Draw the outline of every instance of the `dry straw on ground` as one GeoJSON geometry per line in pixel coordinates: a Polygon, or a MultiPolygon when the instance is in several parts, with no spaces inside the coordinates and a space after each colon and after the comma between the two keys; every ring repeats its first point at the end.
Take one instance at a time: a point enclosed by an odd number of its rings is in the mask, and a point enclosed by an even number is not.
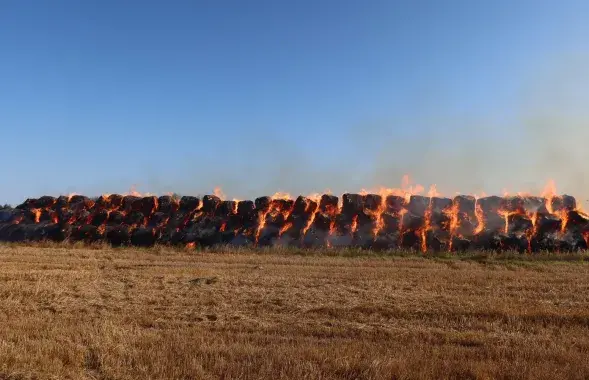
{"type": "Polygon", "coordinates": [[[366,255],[297,255],[287,251],[233,253],[229,251],[197,253],[179,250],[95,249],[48,247],[0,246],[0,379],[38,378],[105,379],[272,379],[511,378],[520,379],[589,378],[589,265],[579,258],[567,261],[440,258],[436,259],[366,255]]]}

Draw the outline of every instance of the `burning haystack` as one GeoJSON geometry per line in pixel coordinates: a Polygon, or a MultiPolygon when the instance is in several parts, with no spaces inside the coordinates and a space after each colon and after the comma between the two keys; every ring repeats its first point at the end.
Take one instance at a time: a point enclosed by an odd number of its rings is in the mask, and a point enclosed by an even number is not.
{"type": "Polygon", "coordinates": [[[0,209],[0,241],[21,242],[49,240],[54,241],[83,241],[89,243],[105,241],[114,246],[151,246],[157,243],[192,247],[225,244],[240,246],[270,246],[327,247],[350,246],[375,249],[405,248],[420,251],[457,251],[471,249],[514,250],[521,252],[554,251],[573,251],[586,249],[589,238],[589,217],[579,210],[575,197],[550,195],[541,197],[527,195],[474,197],[462,194],[451,198],[385,192],[380,194],[344,194],[340,197],[328,194],[293,198],[283,194],[258,198],[254,200],[223,200],[216,195],[175,197],[168,196],[105,195],[95,198],[79,195],[28,199],[17,207],[0,209]]]}

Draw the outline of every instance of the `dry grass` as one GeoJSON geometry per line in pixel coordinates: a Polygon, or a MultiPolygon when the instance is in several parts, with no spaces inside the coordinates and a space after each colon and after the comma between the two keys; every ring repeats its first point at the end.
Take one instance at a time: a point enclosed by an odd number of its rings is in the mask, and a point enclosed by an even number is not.
{"type": "Polygon", "coordinates": [[[433,378],[589,378],[589,266],[582,260],[566,261],[518,260],[484,256],[473,260],[344,254],[337,256],[298,254],[286,251],[198,253],[174,250],[46,248],[0,245],[0,379],[25,378],[124,379],[290,378],[294,379],[433,378]]]}

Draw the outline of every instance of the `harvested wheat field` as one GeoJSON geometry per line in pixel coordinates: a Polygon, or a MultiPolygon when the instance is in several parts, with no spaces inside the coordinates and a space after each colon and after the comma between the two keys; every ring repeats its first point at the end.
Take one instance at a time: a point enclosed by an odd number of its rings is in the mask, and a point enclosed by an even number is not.
{"type": "Polygon", "coordinates": [[[475,378],[589,378],[589,267],[582,256],[567,260],[484,258],[429,258],[366,254],[297,254],[288,250],[203,252],[162,249],[104,249],[8,246],[0,246],[0,324],[0,379],[51,378],[92,379],[242,379],[277,378],[306,379],[475,378]]]}

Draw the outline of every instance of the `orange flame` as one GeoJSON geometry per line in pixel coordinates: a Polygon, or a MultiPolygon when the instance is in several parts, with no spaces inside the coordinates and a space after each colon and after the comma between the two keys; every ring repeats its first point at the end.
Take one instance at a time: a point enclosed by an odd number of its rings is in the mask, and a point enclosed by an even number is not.
{"type": "MultiPolygon", "coordinates": [[[[304,236],[309,229],[312,225],[316,217],[316,215],[319,211],[319,205],[318,203],[314,203],[315,204],[315,208],[305,226],[302,231],[301,238],[304,238],[304,236]]],[[[308,211],[311,206],[312,204],[314,204],[310,202],[307,206],[306,210],[308,211]]]]}
{"type": "Polygon", "coordinates": [[[225,194],[222,190],[221,187],[215,187],[214,190],[214,195],[218,197],[219,199],[224,200],[226,199],[226,195],[225,194]]]}
{"type": "Polygon", "coordinates": [[[292,197],[289,193],[281,192],[275,192],[271,197],[272,200],[276,199],[287,200],[291,200],[292,198],[292,197]]]}
{"type": "Polygon", "coordinates": [[[498,210],[498,214],[504,218],[505,224],[504,229],[504,233],[506,234],[508,233],[509,221],[509,216],[514,214],[506,210],[500,209],[498,210]]]}
{"type": "MultiPolygon", "coordinates": [[[[420,230],[421,238],[421,246],[422,252],[427,252],[427,233],[431,228],[432,202],[433,204],[432,195],[429,199],[429,203],[425,213],[425,218],[424,227],[420,230]]],[[[435,194],[437,193],[435,185],[432,185],[429,190],[428,194],[435,194]]]]}
{"type": "Polygon", "coordinates": [[[358,223],[357,222],[358,216],[356,215],[354,215],[352,219],[351,226],[350,224],[351,230],[351,235],[354,236],[354,235],[357,230],[358,223]]]}
{"type": "Polygon", "coordinates": [[[478,198],[476,198],[475,201],[475,214],[477,221],[477,226],[474,232],[475,234],[476,235],[483,231],[485,227],[484,213],[481,206],[478,202],[478,198]]]}
{"type": "Polygon", "coordinates": [[[30,209],[32,210],[30,211],[34,213],[34,219],[35,223],[39,223],[42,212],[42,210],[40,209],[38,209],[34,208],[36,209],[30,209]]]}
{"type": "Polygon", "coordinates": [[[449,226],[450,237],[448,249],[451,252],[453,248],[453,237],[456,236],[459,225],[459,206],[458,202],[453,202],[451,208],[443,211],[444,214],[450,218],[448,228],[449,226]]]}
{"type": "Polygon", "coordinates": [[[288,230],[292,225],[292,223],[290,222],[286,223],[279,231],[279,237],[283,235],[282,234],[288,230]]]}

